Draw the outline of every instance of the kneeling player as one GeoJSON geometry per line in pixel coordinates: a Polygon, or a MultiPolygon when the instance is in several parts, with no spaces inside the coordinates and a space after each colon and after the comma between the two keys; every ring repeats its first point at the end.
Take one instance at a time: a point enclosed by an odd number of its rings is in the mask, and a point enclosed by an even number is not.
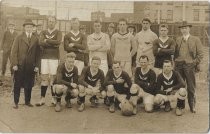
{"type": "Polygon", "coordinates": [[[113,64],[113,69],[109,70],[105,79],[104,86],[106,86],[107,90],[107,97],[109,101],[110,104],[109,111],[113,113],[114,111],[115,113],[115,102],[118,101],[121,103],[125,101],[127,99],[129,99],[130,95],[130,88],[132,84],[131,80],[127,72],[123,71],[121,66],[121,62],[117,61],[114,61],[113,64]]]}
{"type": "Polygon", "coordinates": [[[171,105],[170,103],[177,100],[177,102],[176,115],[178,116],[182,115],[182,109],[186,108],[185,107],[185,99],[187,95],[187,93],[185,87],[184,89],[185,85],[184,81],[178,72],[174,71],[173,70],[173,66],[171,61],[167,60],[166,59],[163,63],[163,72],[158,76],[157,81],[157,89],[156,93],[157,93],[154,99],[154,103],[157,105],[165,104],[165,109],[163,109],[167,112],[171,110],[171,105]]]}
{"type": "Polygon", "coordinates": [[[154,87],[155,89],[156,76],[155,72],[151,69],[149,67],[149,60],[147,56],[145,55],[141,55],[139,59],[140,65],[141,66],[136,68],[135,76],[134,80],[135,84],[132,85],[130,90],[131,96],[130,100],[132,103],[134,107],[134,111],[133,112],[135,115],[137,112],[137,107],[136,109],[138,99],[141,97],[143,98],[143,102],[145,107],[145,111],[148,112],[152,112],[153,108],[154,100],[153,102],[155,92],[154,87]]]}
{"type": "Polygon", "coordinates": [[[103,98],[105,97],[105,93],[106,92],[102,91],[102,86],[104,82],[104,77],[105,79],[104,73],[99,67],[101,63],[101,59],[99,57],[95,56],[93,56],[91,61],[91,65],[87,67],[85,67],[82,71],[81,75],[79,79],[79,89],[78,104],[80,105],[78,109],[79,112],[83,111],[85,107],[84,102],[85,104],[85,98],[86,94],[91,96],[90,100],[91,104],[92,107],[96,107],[98,102],[98,100],[101,96],[103,98]]]}
{"type": "Polygon", "coordinates": [[[55,109],[56,112],[60,112],[61,110],[61,98],[64,92],[66,95],[65,99],[66,101],[66,106],[67,108],[71,108],[71,104],[70,99],[76,98],[78,95],[77,82],[78,84],[78,70],[76,66],[74,66],[75,58],[76,56],[73,52],[71,53],[66,54],[66,58],[65,62],[59,65],[57,71],[56,78],[54,83],[53,88],[57,101],[55,109]]]}

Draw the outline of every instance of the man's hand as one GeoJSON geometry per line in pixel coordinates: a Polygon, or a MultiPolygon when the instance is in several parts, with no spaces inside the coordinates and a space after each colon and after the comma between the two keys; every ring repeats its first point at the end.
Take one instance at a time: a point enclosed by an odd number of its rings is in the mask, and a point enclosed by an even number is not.
{"type": "Polygon", "coordinates": [[[168,94],[172,91],[172,88],[168,88],[169,89],[165,90],[167,95],[168,94]]]}
{"type": "Polygon", "coordinates": [[[74,88],[78,87],[77,86],[77,85],[78,84],[74,83],[69,84],[74,88]]]}
{"type": "Polygon", "coordinates": [[[74,43],[70,43],[69,46],[69,47],[73,47],[74,45],[74,43]]]}
{"type": "Polygon", "coordinates": [[[38,69],[40,68],[36,67],[34,68],[34,72],[38,73],[37,72],[40,70],[38,69]]]}
{"type": "Polygon", "coordinates": [[[94,88],[90,85],[88,85],[89,90],[90,89],[92,89],[94,88]]]}
{"type": "Polygon", "coordinates": [[[123,83],[125,81],[121,78],[120,78],[116,80],[116,83],[123,83]]]}
{"type": "Polygon", "coordinates": [[[17,66],[13,66],[13,70],[16,71],[18,70],[18,66],[16,65],[17,66]]]}

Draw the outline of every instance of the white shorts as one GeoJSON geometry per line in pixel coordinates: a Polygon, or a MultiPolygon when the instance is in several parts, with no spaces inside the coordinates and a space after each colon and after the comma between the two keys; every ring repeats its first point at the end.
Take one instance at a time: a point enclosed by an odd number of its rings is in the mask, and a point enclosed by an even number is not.
{"type": "Polygon", "coordinates": [[[56,75],[57,69],[59,62],[59,60],[55,59],[41,59],[41,74],[45,74],[56,75]]]}
{"type": "Polygon", "coordinates": [[[130,77],[132,77],[131,63],[130,61],[121,61],[121,66],[124,71],[127,72],[130,77]]]}
{"type": "Polygon", "coordinates": [[[81,73],[84,67],[84,62],[79,60],[75,60],[75,65],[78,69],[78,75],[81,75],[81,73]]]}

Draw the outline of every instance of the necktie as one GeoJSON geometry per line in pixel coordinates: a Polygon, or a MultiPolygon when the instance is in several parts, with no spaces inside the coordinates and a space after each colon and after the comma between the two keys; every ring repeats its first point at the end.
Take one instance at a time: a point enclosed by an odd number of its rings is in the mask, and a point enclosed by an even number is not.
{"type": "Polygon", "coordinates": [[[28,35],[28,41],[30,45],[31,38],[29,33],[28,35]]]}

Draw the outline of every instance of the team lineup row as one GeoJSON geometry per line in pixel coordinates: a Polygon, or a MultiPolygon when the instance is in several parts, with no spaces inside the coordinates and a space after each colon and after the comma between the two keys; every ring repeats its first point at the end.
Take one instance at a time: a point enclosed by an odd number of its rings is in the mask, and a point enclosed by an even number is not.
{"type": "Polygon", "coordinates": [[[127,21],[121,18],[118,23],[118,32],[110,36],[108,34],[101,32],[101,24],[98,20],[93,23],[94,33],[87,36],[79,31],[79,21],[76,17],[71,20],[71,31],[64,36],[64,50],[71,55],[70,57],[75,54],[75,58],[66,58],[69,59],[74,59],[73,63],[77,67],[78,73],[79,79],[83,79],[76,83],[65,77],[71,77],[72,68],[68,69],[67,60],[63,66],[65,71],[59,74],[59,45],[61,44],[62,36],[61,32],[55,28],[56,21],[56,17],[48,17],[48,29],[41,32],[32,34],[32,30],[34,25],[31,20],[26,20],[23,25],[25,31],[16,37],[12,46],[11,55],[11,62],[14,73],[14,101],[15,103],[14,108],[18,108],[19,97],[20,93],[20,88],[24,86],[25,98],[25,102],[27,106],[33,106],[30,102],[31,96],[31,92],[34,82],[34,78],[35,72],[39,72],[39,62],[41,63],[40,72],[42,76],[41,89],[41,101],[36,105],[40,106],[44,104],[47,87],[50,85],[53,97],[52,101],[56,106],[56,111],[60,111],[59,95],[60,91],[67,89],[73,89],[66,97],[67,106],[70,105],[70,100],[73,94],[78,94],[79,111],[84,111],[84,106],[85,94],[92,94],[91,101],[93,105],[97,100],[97,94],[101,93],[100,97],[105,97],[105,102],[109,102],[111,112],[114,111],[113,101],[117,100],[121,102],[121,107],[124,107],[124,104],[132,104],[133,108],[132,113],[136,114],[136,101],[139,97],[146,96],[151,97],[143,97],[146,111],[152,111],[153,105],[158,100],[164,103],[167,112],[170,107],[170,100],[177,99],[177,106],[176,111],[177,115],[182,115],[182,110],[185,106],[185,97],[187,96],[191,112],[195,114],[195,69],[199,64],[203,56],[202,51],[202,46],[200,40],[196,37],[189,34],[191,25],[184,21],[180,27],[182,35],[175,41],[167,36],[168,30],[167,25],[160,25],[159,30],[160,35],[158,39],[156,34],[150,30],[151,21],[146,18],[142,20],[142,30],[134,36],[127,32],[127,21]],[[103,83],[101,78],[99,82],[92,83],[102,72],[106,77],[103,83]],[[136,56],[136,68],[135,73],[132,73],[132,58],[136,56]],[[87,67],[87,54],[89,57],[90,67],[87,67]],[[133,86],[130,79],[133,75],[135,84],[133,86]],[[97,66],[103,71],[97,71],[97,66]],[[100,90],[94,87],[104,87],[100,90]],[[125,103],[125,100],[129,100],[129,103],[125,103]],[[107,70],[113,68],[112,72],[107,70]],[[57,82],[58,77],[62,79],[57,82]],[[156,80],[156,73],[159,79],[156,80]],[[186,90],[184,88],[187,83],[186,90]],[[173,66],[176,71],[173,71],[173,66]],[[107,81],[108,77],[111,79],[107,81]],[[78,86],[77,90],[74,89],[78,86]]]}

